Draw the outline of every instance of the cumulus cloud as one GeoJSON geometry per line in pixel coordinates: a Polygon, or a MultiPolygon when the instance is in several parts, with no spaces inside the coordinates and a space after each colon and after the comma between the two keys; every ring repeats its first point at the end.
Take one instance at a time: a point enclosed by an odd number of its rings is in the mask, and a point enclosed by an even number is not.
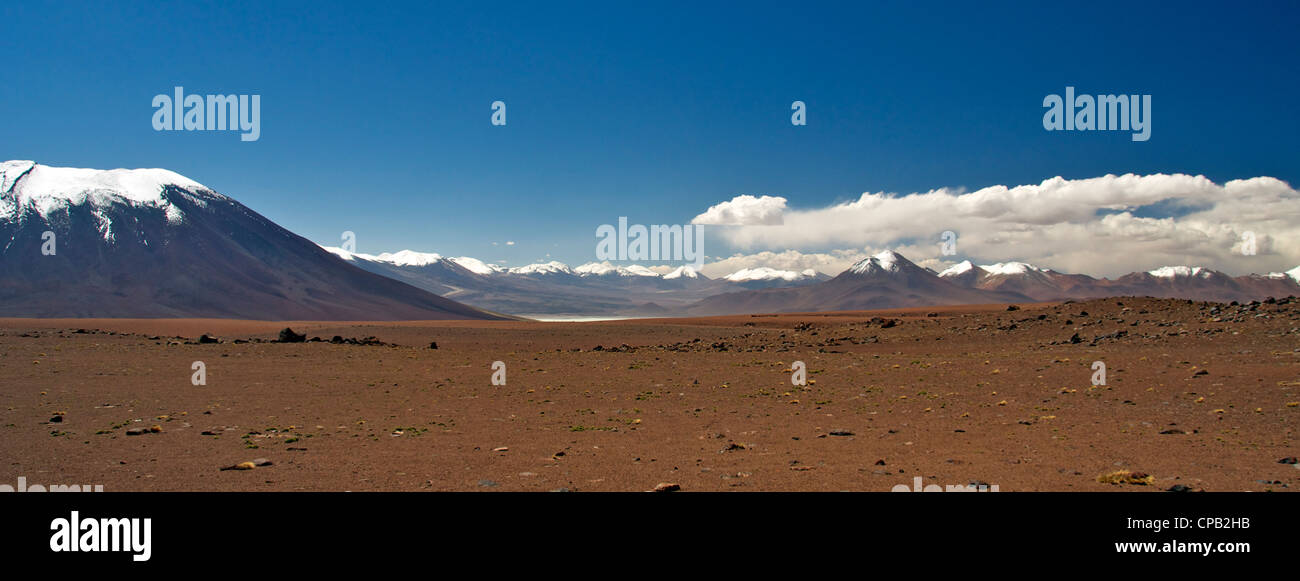
{"type": "MultiPolygon", "coordinates": [[[[1062,271],[1111,276],[1168,265],[1188,264],[1213,268],[1234,274],[1288,270],[1300,263],[1300,192],[1271,176],[1229,181],[1220,185],[1203,176],[1153,174],[1144,176],[1128,175],[1072,180],[1057,177],[1032,185],[986,187],[972,192],[946,188],[911,194],[865,193],[855,200],[809,210],[788,210],[780,197],[781,223],[752,221],[761,208],[776,208],[776,204],[746,195],[714,206],[693,220],[697,223],[720,223],[727,217],[750,216],[743,225],[719,230],[717,234],[735,249],[752,253],[743,256],[772,258],[788,256],[792,262],[833,274],[839,262],[826,261],[823,268],[807,262],[813,257],[862,256],[877,249],[894,249],[921,265],[937,269],[967,257],[979,263],[1019,260],[1062,271]],[[942,232],[957,233],[956,256],[941,255],[942,232]],[[1256,255],[1241,254],[1243,240],[1254,235],[1256,255]]],[[[749,260],[733,257],[715,264],[749,260]]]]}
{"type": "Polygon", "coordinates": [[[691,224],[744,226],[753,225],[782,225],[787,202],[786,198],[764,195],[760,197],[749,195],[739,195],[731,200],[714,205],[701,214],[692,219],[691,224]]]}

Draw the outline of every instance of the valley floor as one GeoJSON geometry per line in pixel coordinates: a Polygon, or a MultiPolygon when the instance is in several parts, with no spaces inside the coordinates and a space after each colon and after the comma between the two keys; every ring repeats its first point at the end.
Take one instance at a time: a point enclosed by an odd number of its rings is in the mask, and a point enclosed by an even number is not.
{"type": "Polygon", "coordinates": [[[670,482],[687,491],[888,491],[897,485],[986,483],[1005,491],[1165,490],[1175,486],[1212,491],[1300,489],[1296,427],[1300,424],[1300,301],[1238,306],[1170,300],[1122,298],[1062,304],[1003,305],[864,312],[564,323],[516,322],[285,323],[211,320],[0,320],[0,484],[102,484],[107,491],[423,491],[642,491],[670,482]],[[323,342],[273,343],[285,325],[323,342]],[[1121,469],[1134,472],[1125,484],[1101,483],[1098,478],[1121,469]],[[329,343],[333,337],[374,337],[384,345],[329,343]],[[806,364],[808,385],[790,384],[796,360],[806,364]],[[493,386],[493,361],[506,364],[506,385],[493,386]],[[221,470],[257,458],[271,463],[250,470],[221,470]],[[206,385],[192,385],[195,361],[204,363],[206,385]],[[1094,385],[1094,362],[1105,363],[1106,385],[1094,385]],[[199,344],[203,332],[221,342],[199,344]]]}

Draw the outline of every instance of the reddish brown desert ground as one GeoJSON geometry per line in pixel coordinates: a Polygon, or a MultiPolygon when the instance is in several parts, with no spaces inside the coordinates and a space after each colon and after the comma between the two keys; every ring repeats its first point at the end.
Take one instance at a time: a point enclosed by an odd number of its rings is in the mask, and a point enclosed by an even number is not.
{"type": "Polygon", "coordinates": [[[287,323],[211,320],[0,320],[0,484],[103,484],[106,491],[644,491],[669,482],[686,491],[887,491],[899,484],[996,484],[1001,491],[1203,490],[1210,491],[1285,491],[1300,488],[1295,429],[1300,418],[1300,300],[1234,306],[1197,302],[1125,298],[1074,303],[922,309],[872,312],[577,323],[503,322],[287,323]],[[285,325],[323,342],[273,343],[285,325]],[[808,386],[792,386],[790,370],[796,360],[806,363],[808,386]],[[330,344],[332,336],[374,338],[389,345],[330,344]],[[1099,477],[1122,469],[1134,473],[1127,484],[1101,483],[1099,477]],[[507,364],[506,386],[492,386],[493,361],[507,364]],[[207,385],[191,385],[195,360],[205,364],[207,385]],[[1092,385],[1096,360],[1105,363],[1106,385],[1092,385]],[[251,469],[221,470],[257,459],[271,462],[251,469]],[[220,342],[197,343],[204,332],[220,342]]]}

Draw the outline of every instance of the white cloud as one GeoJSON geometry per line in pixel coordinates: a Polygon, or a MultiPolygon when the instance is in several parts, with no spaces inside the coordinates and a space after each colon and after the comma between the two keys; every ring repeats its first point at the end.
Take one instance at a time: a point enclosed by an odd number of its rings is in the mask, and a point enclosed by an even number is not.
{"type": "MultiPolygon", "coordinates": [[[[1019,260],[1062,271],[1109,276],[1166,265],[1187,264],[1210,267],[1232,273],[1284,271],[1300,263],[1300,193],[1279,179],[1262,177],[1216,184],[1202,175],[1127,175],[1074,180],[1053,178],[1036,185],[992,186],[968,193],[950,188],[906,195],[866,193],[856,200],[812,210],[784,210],[785,200],[779,198],[783,222],[776,225],[744,225],[717,231],[735,249],[759,253],[729,258],[716,264],[747,262],[750,257],[790,257],[791,261],[831,274],[847,253],[862,256],[874,249],[895,249],[919,264],[936,269],[967,257],[981,263],[1019,260]],[[940,236],[945,229],[957,233],[957,257],[940,255],[940,236]],[[1239,244],[1245,231],[1256,235],[1257,255],[1242,256],[1239,244]],[[810,257],[831,257],[821,266],[808,263],[810,257]],[[864,250],[840,250],[825,254],[825,248],[859,248],[864,250]],[[1156,204],[1160,212],[1137,210],[1156,204]]],[[[735,215],[753,216],[760,206],[752,196],[742,196],[714,206],[694,220],[696,224],[735,215]]],[[[753,263],[757,266],[787,266],[753,263]]]]}
{"type": "Polygon", "coordinates": [[[692,219],[691,224],[720,225],[780,225],[783,221],[783,214],[786,209],[786,198],[763,195],[759,197],[748,195],[739,195],[731,200],[714,205],[703,213],[692,219]]]}

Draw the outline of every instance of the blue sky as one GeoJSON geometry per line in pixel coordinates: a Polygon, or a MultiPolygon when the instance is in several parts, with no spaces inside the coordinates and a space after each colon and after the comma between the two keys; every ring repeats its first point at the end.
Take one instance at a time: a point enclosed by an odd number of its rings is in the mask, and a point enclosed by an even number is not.
{"type": "Polygon", "coordinates": [[[576,264],[593,260],[595,227],[627,215],[633,223],[684,223],[711,206],[742,194],[782,196],[791,208],[815,209],[880,191],[905,193],[947,187],[1036,184],[1055,175],[1075,179],[1130,172],[1204,174],[1216,183],[1264,175],[1297,184],[1300,120],[1295,104],[1300,67],[1293,35],[1300,11],[1295,2],[1226,4],[1097,2],[1080,5],[949,3],[653,3],[338,3],[324,2],[48,3],[27,1],[0,6],[7,32],[0,39],[6,75],[0,91],[5,131],[0,157],[73,167],[166,167],[241,201],[289,229],[319,242],[336,243],[344,230],[357,232],[359,251],[371,253],[407,248],[523,264],[547,257],[576,264]],[[179,85],[194,93],[261,94],[261,140],[249,143],[230,132],[155,132],[150,99],[179,85]],[[1041,100],[1071,85],[1086,93],[1153,94],[1151,140],[1133,143],[1126,132],[1046,132],[1041,100]],[[790,102],[807,102],[808,126],[790,125],[790,102]],[[495,99],[509,107],[505,128],[488,123],[495,99]]]}

